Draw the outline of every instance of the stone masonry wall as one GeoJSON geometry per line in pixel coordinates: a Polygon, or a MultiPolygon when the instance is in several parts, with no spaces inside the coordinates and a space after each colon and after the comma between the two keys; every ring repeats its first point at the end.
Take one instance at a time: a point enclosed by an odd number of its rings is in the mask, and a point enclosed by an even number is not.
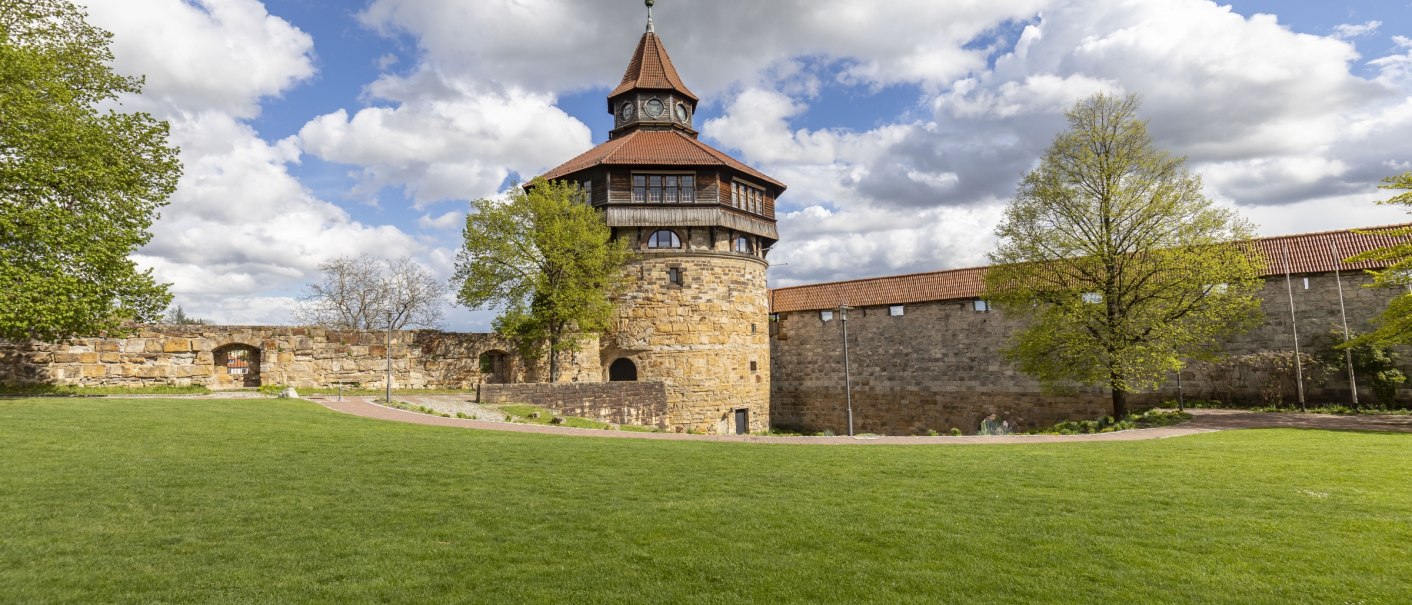
{"type": "MultiPolygon", "coordinates": [[[[975,311],[975,299],[905,304],[902,316],[890,316],[888,306],[850,310],[848,323],[855,431],[891,434],[918,434],[930,430],[945,432],[954,426],[969,434],[976,431],[981,420],[992,413],[1028,429],[1068,419],[1093,418],[1112,412],[1108,392],[1088,387],[1070,395],[1044,394],[1036,381],[1023,374],[1001,355],[1019,324],[996,311],[975,311]]],[[[843,434],[847,427],[840,317],[823,322],[819,310],[781,313],[771,327],[772,388],[771,413],[775,426],[812,432],[830,430],[843,434]]],[[[1292,277],[1302,352],[1316,353],[1316,341],[1324,337],[1339,319],[1338,294],[1333,274],[1313,274],[1306,290],[1302,274],[1292,277]]],[[[1283,279],[1268,280],[1261,293],[1266,320],[1258,328],[1227,343],[1226,350],[1235,355],[1271,350],[1291,350],[1289,302],[1283,279]]],[[[1369,277],[1344,273],[1344,294],[1351,329],[1364,329],[1399,292],[1361,287],[1369,277]]],[[[1219,387],[1199,363],[1183,372],[1183,391],[1188,398],[1214,398],[1219,387]]],[[[1310,401],[1346,401],[1347,386],[1335,375],[1324,387],[1310,392],[1310,401]]],[[[1132,395],[1129,402],[1137,407],[1176,397],[1175,375],[1158,393],[1132,395]]],[[[1258,393],[1258,385],[1247,383],[1240,393],[1246,403],[1258,393]]]]}
{"type": "Polygon", "coordinates": [[[762,431],[770,427],[769,408],[770,362],[767,330],[768,312],[765,265],[761,259],[728,253],[709,251],[681,254],[643,253],[627,269],[633,284],[623,298],[615,329],[603,342],[601,366],[607,368],[615,359],[627,357],[637,366],[638,380],[663,381],[667,395],[669,422],[674,428],[719,433],[736,432],[734,410],[748,409],[748,432],[762,431]],[[671,268],[681,271],[683,285],[670,284],[668,278],[671,268]]]}
{"type": "MultiPolygon", "coordinates": [[[[381,389],[385,384],[388,346],[386,332],[357,332],[295,327],[217,326],[146,326],[130,338],[80,338],[54,343],[26,342],[0,342],[0,383],[99,386],[201,385],[216,389],[264,385],[287,385],[302,387],[346,385],[381,389]],[[218,353],[230,348],[242,348],[250,351],[253,375],[232,376],[218,353]]],[[[483,381],[524,381],[543,373],[542,365],[519,362],[510,345],[492,334],[460,334],[429,331],[394,331],[391,350],[394,388],[470,388],[483,381]],[[479,355],[492,351],[505,352],[508,362],[502,376],[482,376],[479,355]]],[[[595,354],[566,354],[563,381],[596,380],[601,372],[595,354]]],[[[586,351],[596,350],[597,341],[586,343],[586,351]]]]}
{"type": "Polygon", "coordinates": [[[666,428],[668,424],[668,406],[665,385],[658,381],[643,382],[484,384],[479,389],[479,404],[527,403],[547,408],[560,415],[588,418],[605,422],[666,428]]]}

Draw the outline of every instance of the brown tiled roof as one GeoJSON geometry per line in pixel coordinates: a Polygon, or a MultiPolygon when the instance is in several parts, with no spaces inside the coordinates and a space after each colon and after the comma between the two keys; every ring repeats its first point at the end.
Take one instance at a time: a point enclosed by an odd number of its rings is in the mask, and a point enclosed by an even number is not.
{"type": "MultiPolygon", "coordinates": [[[[619,86],[609,94],[609,99],[618,95],[636,88],[674,91],[694,101],[699,99],[683,83],[659,38],[655,33],[649,31],[643,35],[619,86]]],[[[614,111],[610,99],[609,112],[614,111]]]]}
{"type": "Polygon", "coordinates": [[[543,175],[544,179],[555,179],[599,165],[664,166],[691,166],[696,167],[725,166],[767,182],[783,190],[786,186],[770,177],[680,131],[675,130],[636,130],[618,138],[607,141],[555,168],[543,175]]]}
{"type": "MultiPolygon", "coordinates": [[[[941,271],[779,288],[770,291],[771,312],[783,312],[830,309],[843,304],[857,307],[978,298],[984,293],[984,267],[941,271]]],[[[1342,259],[1365,251],[1389,246],[1406,241],[1406,237],[1377,234],[1386,227],[1372,227],[1358,230],[1374,233],[1357,233],[1351,230],[1344,230],[1260,238],[1253,242],[1266,258],[1265,276],[1283,275],[1285,271],[1284,249],[1289,249],[1289,271],[1294,274],[1333,272],[1336,267],[1342,270],[1376,269],[1387,265],[1382,262],[1341,263],[1342,259]]]]}

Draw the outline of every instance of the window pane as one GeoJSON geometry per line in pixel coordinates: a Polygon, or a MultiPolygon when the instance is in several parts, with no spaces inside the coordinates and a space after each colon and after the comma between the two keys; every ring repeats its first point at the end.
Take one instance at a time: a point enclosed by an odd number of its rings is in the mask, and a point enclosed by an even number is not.
{"type": "Polygon", "coordinates": [[[683,187],[694,187],[694,176],[689,175],[685,175],[680,177],[680,182],[683,187]]]}
{"type": "Polygon", "coordinates": [[[646,177],[642,175],[634,175],[633,179],[633,183],[635,187],[642,187],[646,185],[646,177]]]}
{"type": "Polygon", "coordinates": [[[633,202],[644,202],[646,195],[646,187],[635,187],[633,191],[633,202]]]}
{"type": "Polygon", "coordinates": [[[662,192],[660,186],[654,186],[648,188],[649,197],[648,202],[660,202],[662,192]]]}
{"type": "Polygon", "coordinates": [[[677,202],[677,189],[674,187],[668,187],[664,189],[664,200],[667,202],[677,202]]]}
{"type": "Polygon", "coordinates": [[[682,193],[682,202],[696,202],[695,191],[692,187],[688,186],[683,188],[682,193]]]}
{"type": "Polygon", "coordinates": [[[677,183],[677,177],[673,175],[669,175],[664,177],[666,182],[664,183],[666,187],[676,187],[677,183]]]}
{"type": "Polygon", "coordinates": [[[659,175],[653,175],[649,177],[650,184],[651,187],[656,188],[662,186],[662,177],[659,175]]]}

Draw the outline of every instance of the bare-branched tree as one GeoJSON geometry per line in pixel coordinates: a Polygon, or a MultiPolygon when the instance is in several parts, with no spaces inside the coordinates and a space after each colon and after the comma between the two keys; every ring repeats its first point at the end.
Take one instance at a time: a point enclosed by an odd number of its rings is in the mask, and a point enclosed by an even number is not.
{"type": "Polygon", "coordinates": [[[436,327],[442,317],[446,302],[447,286],[423,267],[407,257],[392,261],[362,255],[357,257],[337,257],[321,264],[322,281],[306,285],[306,292],[294,310],[295,320],[304,324],[355,330],[383,329],[389,326],[389,312],[393,329],[436,327]]]}

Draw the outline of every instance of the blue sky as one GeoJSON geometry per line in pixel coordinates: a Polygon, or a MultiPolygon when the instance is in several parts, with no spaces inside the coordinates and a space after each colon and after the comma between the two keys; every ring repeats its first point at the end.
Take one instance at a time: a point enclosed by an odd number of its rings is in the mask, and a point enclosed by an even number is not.
{"type": "MultiPolygon", "coordinates": [[[[776,286],[984,264],[1004,202],[1059,128],[1064,107],[1093,92],[1139,93],[1157,144],[1188,157],[1215,202],[1236,208],[1265,235],[1403,222],[1406,214],[1375,204],[1377,179],[1412,167],[1412,4],[1407,0],[1319,2],[1168,0],[1000,0],[962,5],[924,0],[809,0],[688,2],[664,0],[655,8],[656,27],[688,85],[704,100],[695,118],[703,139],[791,185],[778,207],[782,242],[772,253],[770,280],[776,286]]],[[[644,27],[645,9],[636,0],[267,0],[88,0],[91,21],[113,32],[118,70],[147,76],[147,89],[125,103],[171,121],[187,173],[138,261],[172,284],[178,302],[195,315],[230,323],[281,323],[321,261],[341,255],[411,256],[439,275],[451,275],[467,200],[496,195],[515,179],[536,175],[604,140],[610,120],[602,97],[616,84],[644,27]]],[[[484,330],[492,315],[448,306],[447,330],[484,330]]]]}

